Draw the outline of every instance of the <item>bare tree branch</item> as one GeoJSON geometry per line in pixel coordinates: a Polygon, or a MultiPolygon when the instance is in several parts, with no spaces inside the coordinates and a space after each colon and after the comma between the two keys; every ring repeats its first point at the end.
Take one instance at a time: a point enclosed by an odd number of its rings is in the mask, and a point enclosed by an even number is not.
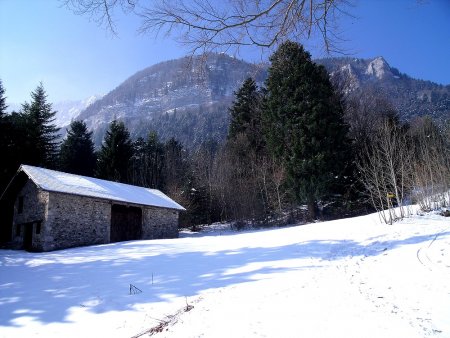
{"type": "Polygon", "coordinates": [[[343,8],[348,5],[350,0],[225,0],[220,2],[212,0],[62,0],[63,4],[79,15],[88,15],[99,24],[103,25],[116,34],[114,11],[120,9],[126,12],[131,12],[142,20],[140,32],[146,34],[172,36],[178,41],[188,46],[192,52],[200,50],[204,52],[217,50],[232,49],[238,51],[241,46],[255,46],[270,50],[287,39],[302,42],[314,36],[320,36],[327,52],[336,51],[335,38],[335,24],[339,15],[346,14],[343,8]]]}

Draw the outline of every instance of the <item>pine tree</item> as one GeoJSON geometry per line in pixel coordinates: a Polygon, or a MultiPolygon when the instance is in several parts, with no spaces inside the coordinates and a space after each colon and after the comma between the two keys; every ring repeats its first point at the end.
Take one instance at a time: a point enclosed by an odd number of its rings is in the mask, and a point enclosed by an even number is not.
{"type": "Polygon", "coordinates": [[[6,104],[5,90],[2,82],[0,78],[0,121],[4,118],[6,114],[6,110],[8,106],[6,104]]]}
{"type": "Polygon", "coordinates": [[[166,183],[166,185],[175,185],[181,187],[185,184],[188,170],[187,162],[185,156],[185,152],[181,143],[174,138],[170,138],[164,145],[164,180],[166,183]]]}
{"type": "Polygon", "coordinates": [[[181,143],[173,138],[170,138],[164,145],[164,163],[163,167],[164,187],[164,192],[180,204],[186,207],[190,206],[189,183],[191,180],[188,160],[186,152],[181,143]]]}
{"type": "Polygon", "coordinates": [[[150,132],[146,140],[140,137],[132,143],[133,151],[133,156],[131,160],[131,179],[132,183],[141,186],[158,189],[163,189],[164,185],[164,177],[163,173],[164,169],[164,146],[159,140],[156,132],[150,132]]]}
{"type": "Polygon", "coordinates": [[[222,179],[227,181],[226,188],[224,185],[222,195],[225,195],[227,214],[238,220],[262,218],[268,210],[261,182],[263,180],[268,181],[267,177],[261,178],[259,169],[266,156],[266,148],[262,131],[262,95],[253,79],[247,78],[235,94],[235,99],[230,109],[230,124],[228,138],[224,150],[221,154],[223,164],[227,169],[222,179]]]}
{"type": "Polygon", "coordinates": [[[132,144],[129,132],[122,121],[113,120],[110,125],[107,131],[102,145],[98,155],[96,174],[98,178],[127,183],[128,181],[128,170],[132,153],[132,144]]]}
{"type": "Polygon", "coordinates": [[[230,109],[230,124],[228,136],[228,140],[235,140],[243,137],[248,141],[250,146],[254,152],[260,152],[265,145],[262,135],[262,119],[261,112],[263,97],[262,93],[258,89],[254,80],[248,77],[244,82],[240,89],[235,94],[236,97],[230,109]]]}
{"type": "Polygon", "coordinates": [[[164,172],[164,146],[159,140],[158,136],[156,132],[150,132],[147,137],[145,149],[148,161],[148,177],[149,187],[157,189],[163,189],[164,183],[163,170],[164,172]]]}
{"type": "Polygon", "coordinates": [[[298,201],[307,203],[310,217],[316,218],[317,201],[328,193],[346,165],[345,159],[347,154],[348,145],[347,136],[348,128],[343,119],[343,110],[330,82],[325,68],[312,62],[310,54],[304,50],[302,46],[293,42],[285,42],[270,58],[271,64],[266,82],[267,92],[267,98],[264,111],[265,133],[269,147],[275,156],[284,162],[287,169],[288,179],[298,201]]]}
{"type": "Polygon", "coordinates": [[[257,87],[255,81],[251,78],[247,78],[237,92],[235,92],[235,99],[230,109],[229,108],[230,115],[229,138],[234,138],[237,134],[246,132],[250,128],[253,118],[255,108],[258,100],[258,96],[257,87]]]}
{"type": "Polygon", "coordinates": [[[1,194],[11,178],[16,169],[13,162],[10,149],[12,144],[11,135],[11,124],[9,116],[6,113],[7,106],[6,103],[5,90],[3,86],[1,79],[0,82],[0,160],[0,194],[1,194]]]}
{"type": "Polygon", "coordinates": [[[94,150],[94,145],[92,139],[92,132],[88,132],[86,123],[82,121],[73,121],[70,125],[67,135],[61,146],[59,160],[60,158],[60,169],[65,172],[88,176],[93,176],[96,162],[96,158],[94,150]]]}
{"type": "Polygon", "coordinates": [[[32,99],[30,103],[26,103],[22,105],[21,117],[23,120],[22,127],[22,131],[25,131],[24,140],[25,138],[24,162],[34,165],[46,167],[55,167],[58,151],[59,144],[58,140],[59,136],[58,133],[59,129],[53,123],[55,119],[56,111],[52,111],[52,104],[47,102],[47,95],[41,82],[34,92],[31,93],[32,99]]]}
{"type": "Polygon", "coordinates": [[[132,144],[133,154],[130,160],[129,181],[131,184],[144,187],[149,187],[146,176],[147,167],[145,149],[146,143],[143,137],[138,137],[132,144]]]}

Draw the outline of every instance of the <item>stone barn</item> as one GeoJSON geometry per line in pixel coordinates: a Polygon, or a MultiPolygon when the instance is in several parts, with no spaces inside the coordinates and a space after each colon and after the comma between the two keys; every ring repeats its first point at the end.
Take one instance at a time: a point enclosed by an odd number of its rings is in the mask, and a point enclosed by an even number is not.
{"type": "Polygon", "coordinates": [[[2,231],[3,241],[11,242],[14,247],[31,251],[48,251],[72,247],[142,239],[171,238],[178,237],[178,220],[179,212],[185,209],[160,191],[136,186],[65,173],[26,165],[22,165],[2,195],[2,205],[11,206],[2,210],[2,226],[7,227],[2,231]]]}

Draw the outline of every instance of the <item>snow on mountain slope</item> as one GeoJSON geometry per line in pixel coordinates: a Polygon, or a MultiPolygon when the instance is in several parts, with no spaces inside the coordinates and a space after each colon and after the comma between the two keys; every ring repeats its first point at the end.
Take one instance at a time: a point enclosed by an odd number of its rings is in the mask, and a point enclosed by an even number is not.
{"type": "Polygon", "coordinates": [[[127,242],[37,254],[17,251],[0,251],[0,337],[147,337],[152,332],[161,337],[443,337],[450,337],[450,219],[435,215],[418,216],[390,226],[380,224],[376,214],[356,218],[299,226],[247,232],[213,232],[207,235],[184,233],[180,239],[127,242]],[[130,283],[139,289],[133,289],[130,295],[130,283]]]}
{"type": "Polygon", "coordinates": [[[83,110],[90,106],[93,103],[102,97],[101,95],[94,95],[90,97],[83,100],[76,101],[70,100],[63,101],[53,104],[53,110],[57,112],[54,123],[59,127],[63,128],[69,125],[71,121],[77,118],[83,110]]]}
{"type": "MultiPolygon", "coordinates": [[[[261,85],[266,75],[266,68],[260,65],[253,64],[222,54],[216,54],[212,53],[205,59],[199,56],[182,58],[159,63],[142,70],[131,76],[121,84],[103,97],[80,113],[79,118],[85,121],[90,130],[94,131],[94,140],[99,144],[108,125],[114,119],[124,120],[133,136],[137,131],[154,119],[167,113],[192,111],[208,113],[211,106],[222,104],[228,106],[234,96],[234,91],[238,89],[246,78],[251,76],[261,85]]],[[[139,136],[147,136],[148,130],[139,136]]],[[[223,114],[227,114],[226,107],[223,114]]]]}
{"type": "Polygon", "coordinates": [[[365,74],[372,76],[374,76],[379,79],[382,79],[387,76],[392,76],[392,74],[389,66],[383,57],[378,57],[369,63],[369,64],[366,70],[365,74]]]}

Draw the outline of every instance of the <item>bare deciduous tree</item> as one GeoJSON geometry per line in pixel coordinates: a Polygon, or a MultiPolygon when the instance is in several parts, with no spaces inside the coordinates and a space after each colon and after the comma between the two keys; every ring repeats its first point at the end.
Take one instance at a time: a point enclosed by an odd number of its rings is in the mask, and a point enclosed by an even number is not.
{"type": "Polygon", "coordinates": [[[429,117],[416,119],[412,125],[411,130],[411,136],[414,142],[413,147],[414,154],[413,171],[414,184],[413,191],[413,196],[423,211],[429,211],[447,205],[450,198],[450,157],[448,153],[448,146],[446,146],[444,136],[429,117]]]}
{"type": "Polygon", "coordinates": [[[411,156],[410,145],[407,139],[406,134],[401,127],[388,118],[384,118],[370,137],[369,142],[366,142],[360,150],[359,159],[357,163],[361,181],[373,205],[379,213],[381,219],[387,224],[391,224],[395,221],[406,217],[410,212],[407,207],[406,199],[411,187],[411,156]]]}
{"type": "Polygon", "coordinates": [[[114,14],[117,9],[136,15],[142,19],[141,32],[169,35],[173,35],[179,41],[188,45],[193,53],[198,50],[205,51],[238,49],[243,46],[257,46],[263,48],[273,48],[285,40],[303,41],[313,36],[320,36],[327,52],[336,50],[337,33],[336,24],[338,15],[344,12],[344,8],[349,4],[349,0],[227,0],[223,1],[207,0],[157,0],[153,1],[137,0],[61,0],[65,5],[77,14],[88,15],[100,24],[107,26],[112,32],[116,32],[114,14]]]}

